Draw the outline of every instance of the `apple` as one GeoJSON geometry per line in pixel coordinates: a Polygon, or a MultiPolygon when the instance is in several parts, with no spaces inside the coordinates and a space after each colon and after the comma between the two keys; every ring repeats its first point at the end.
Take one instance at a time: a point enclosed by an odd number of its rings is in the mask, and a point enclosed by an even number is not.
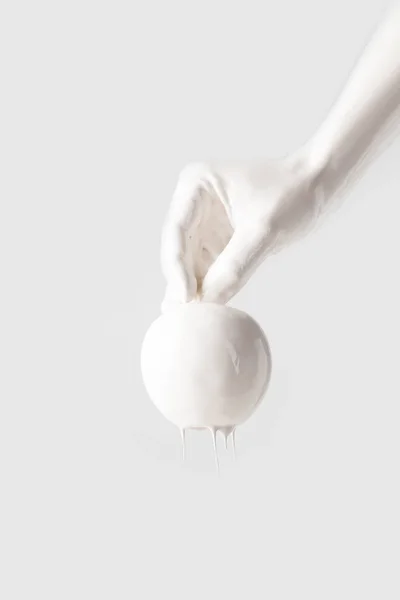
{"type": "Polygon", "coordinates": [[[244,312],[228,306],[209,303],[195,302],[181,305],[161,316],[150,326],[143,341],[141,353],[141,367],[144,384],[151,399],[164,416],[182,430],[189,428],[210,428],[214,430],[231,431],[250,417],[259,404],[267,389],[271,372],[271,354],[265,334],[256,321],[244,312]]]}

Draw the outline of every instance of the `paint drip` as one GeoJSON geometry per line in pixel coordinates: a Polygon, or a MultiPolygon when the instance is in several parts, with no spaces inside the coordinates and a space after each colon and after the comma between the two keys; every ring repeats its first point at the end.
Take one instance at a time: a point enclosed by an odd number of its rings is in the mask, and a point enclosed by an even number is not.
{"type": "Polygon", "coordinates": [[[181,435],[182,447],[182,462],[185,462],[186,458],[186,432],[185,428],[181,428],[180,431],[181,435]]]}
{"type": "Polygon", "coordinates": [[[181,441],[182,445],[182,461],[185,462],[187,456],[186,437],[186,429],[207,429],[211,432],[212,438],[214,457],[217,473],[220,474],[220,465],[218,452],[217,435],[219,431],[223,435],[224,439],[225,450],[228,450],[228,445],[229,437],[232,436],[232,447],[234,460],[236,460],[236,444],[235,440],[236,426],[228,426],[214,427],[196,427],[180,428],[181,441]]]}

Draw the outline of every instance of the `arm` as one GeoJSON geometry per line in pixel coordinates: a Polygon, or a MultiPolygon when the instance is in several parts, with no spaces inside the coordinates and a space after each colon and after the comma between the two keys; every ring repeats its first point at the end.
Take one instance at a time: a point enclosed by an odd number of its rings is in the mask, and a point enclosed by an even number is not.
{"type": "Polygon", "coordinates": [[[265,258],[304,234],[319,220],[319,216],[330,203],[336,192],[365,162],[365,157],[376,147],[376,143],[397,115],[400,107],[400,3],[397,3],[387,14],[356,65],[344,90],[321,126],[306,144],[298,151],[284,159],[237,165],[215,164],[190,165],[181,173],[164,228],[162,246],[162,263],[168,286],[163,306],[196,300],[225,303],[240,290],[265,258]]]}
{"type": "Polygon", "coordinates": [[[387,13],[380,26],[370,41],[351,74],[347,84],[325,120],[308,143],[305,149],[310,161],[311,167],[321,172],[320,180],[323,190],[328,197],[347,180],[357,168],[363,164],[366,156],[375,149],[385,127],[397,113],[400,103],[400,3],[396,3],[387,13]]]}

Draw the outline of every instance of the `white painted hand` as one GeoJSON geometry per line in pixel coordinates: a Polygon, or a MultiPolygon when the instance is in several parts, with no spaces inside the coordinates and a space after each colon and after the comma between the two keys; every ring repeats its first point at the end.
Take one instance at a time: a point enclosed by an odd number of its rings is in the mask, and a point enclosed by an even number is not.
{"type": "Polygon", "coordinates": [[[365,161],[366,155],[371,152],[388,124],[400,114],[400,2],[396,2],[390,9],[359,60],[344,89],[325,120],[314,135],[297,154],[281,160],[245,165],[192,165],[186,168],[180,176],[163,232],[162,251],[162,263],[167,282],[167,290],[163,305],[164,311],[171,302],[188,302],[196,299],[225,303],[243,286],[252,273],[268,254],[277,250],[310,227],[335,193],[365,161]]]}
{"type": "Polygon", "coordinates": [[[321,207],[318,196],[317,178],[312,175],[304,158],[299,155],[279,160],[246,164],[193,164],[185,168],[180,175],[163,231],[161,256],[163,269],[167,282],[167,289],[163,305],[163,311],[172,303],[187,302],[198,299],[211,302],[224,303],[236,294],[267,255],[280,248],[314,223],[321,207]]]}

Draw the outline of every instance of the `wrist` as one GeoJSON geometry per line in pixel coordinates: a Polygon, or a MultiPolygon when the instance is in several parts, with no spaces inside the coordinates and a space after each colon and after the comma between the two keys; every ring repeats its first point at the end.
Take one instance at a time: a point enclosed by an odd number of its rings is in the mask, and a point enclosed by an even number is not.
{"type": "Polygon", "coordinates": [[[303,145],[294,155],[295,162],[300,165],[309,183],[310,188],[317,189],[326,201],[331,197],[335,189],[335,182],[338,177],[338,173],[334,163],[333,155],[320,144],[317,138],[311,138],[308,142],[303,145]]]}

